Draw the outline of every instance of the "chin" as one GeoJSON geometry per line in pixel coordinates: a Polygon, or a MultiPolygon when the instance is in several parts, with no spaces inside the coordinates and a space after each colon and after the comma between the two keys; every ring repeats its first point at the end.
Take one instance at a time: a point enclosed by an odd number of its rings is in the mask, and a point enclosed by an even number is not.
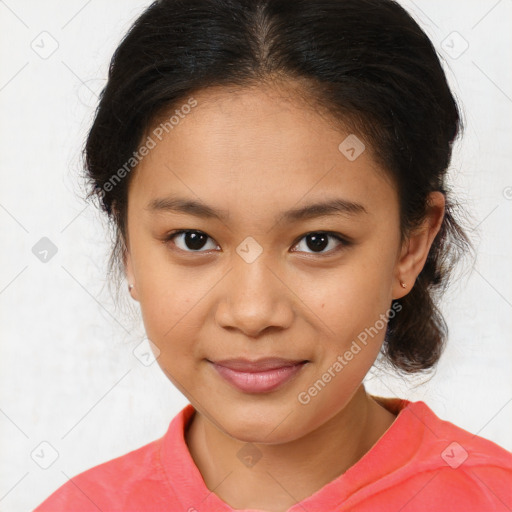
{"type": "Polygon", "coordinates": [[[222,411],[220,416],[217,412],[215,418],[219,418],[222,429],[226,434],[240,441],[247,443],[270,444],[280,444],[294,441],[306,433],[302,431],[303,426],[296,420],[300,418],[305,419],[303,415],[297,417],[293,406],[287,407],[281,404],[270,406],[266,404],[248,404],[244,407],[219,408],[215,411],[222,411]]]}

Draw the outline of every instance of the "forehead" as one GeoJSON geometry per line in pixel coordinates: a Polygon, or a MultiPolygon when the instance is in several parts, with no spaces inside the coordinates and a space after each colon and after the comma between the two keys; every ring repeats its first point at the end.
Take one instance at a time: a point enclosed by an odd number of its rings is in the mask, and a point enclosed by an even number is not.
{"type": "Polygon", "coordinates": [[[167,193],[208,198],[222,208],[228,203],[238,204],[242,208],[270,208],[274,205],[289,206],[337,192],[349,200],[370,203],[377,207],[393,198],[394,189],[383,171],[373,159],[370,148],[364,148],[361,138],[336,126],[311,104],[291,90],[266,87],[241,89],[216,88],[204,90],[193,95],[196,107],[180,111],[179,105],[155,124],[150,135],[175,113],[174,124],[159,132],[161,140],[152,135],[156,145],[140,163],[134,174],[130,188],[130,200],[145,204],[167,193]]]}

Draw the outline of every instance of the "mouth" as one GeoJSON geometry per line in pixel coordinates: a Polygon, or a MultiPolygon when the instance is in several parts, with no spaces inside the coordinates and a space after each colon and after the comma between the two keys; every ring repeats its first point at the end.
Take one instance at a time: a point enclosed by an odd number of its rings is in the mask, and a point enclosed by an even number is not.
{"type": "Polygon", "coordinates": [[[273,391],[282,386],[300,372],[305,365],[311,361],[307,360],[294,360],[278,358],[265,358],[252,361],[245,359],[231,359],[215,361],[207,360],[222,378],[237,389],[247,393],[263,393],[273,391]]]}

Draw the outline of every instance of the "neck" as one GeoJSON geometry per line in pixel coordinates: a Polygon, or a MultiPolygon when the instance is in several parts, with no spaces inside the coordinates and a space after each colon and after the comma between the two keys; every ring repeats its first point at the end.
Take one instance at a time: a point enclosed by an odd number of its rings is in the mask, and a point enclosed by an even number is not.
{"type": "Polygon", "coordinates": [[[255,466],[245,467],[235,455],[246,443],[235,439],[221,431],[206,418],[196,411],[186,433],[186,440],[190,453],[208,488],[234,509],[257,509],[272,512],[283,512],[314,493],[346,471],[367,453],[394,421],[395,416],[369,397],[362,384],[345,408],[318,428],[304,436],[291,442],[276,445],[262,444],[256,445],[262,456],[255,466]]]}

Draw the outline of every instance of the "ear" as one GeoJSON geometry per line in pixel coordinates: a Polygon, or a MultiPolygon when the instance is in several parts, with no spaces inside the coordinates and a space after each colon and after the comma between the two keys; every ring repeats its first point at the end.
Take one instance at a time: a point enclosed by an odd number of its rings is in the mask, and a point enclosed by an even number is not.
{"type": "Polygon", "coordinates": [[[123,254],[123,263],[125,271],[126,279],[128,285],[133,285],[133,287],[129,288],[129,292],[133,299],[139,301],[138,296],[134,273],[133,268],[133,263],[131,254],[128,247],[127,249],[125,246],[123,254]]]}
{"type": "MultiPolygon", "coordinates": [[[[138,301],[138,297],[136,288],[135,283],[135,275],[134,275],[132,258],[129,247],[128,233],[126,233],[126,238],[121,234],[119,234],[122,248],[122,261],[129,293],[133,299],[138,301]],[[128,287],[133,284],[132,288],[128,287]]],[[[119,212],[116,201],[114,200],[111,205],[112,213],[117,223],[119,219],[119,212]]]]}
{"type": "Polygon", "coordinates": [[[445,210],[445,197],[442,192],[436,191],[430,193],[427,201],[428,205],[427,213],[425,218],[421,225],[411,233],[409,237],[403,243],[400,256],[396,266],[396,277],[393,287],[393,299],[398,299],[408,294],[424,266],[432,244],[441,227],[444,218],[445,210]],[[402,287],[400,282],[405,283],[406,287],[402,287]]]}
{"type": "Polygon", "coordinates": [[[122,242],[122,260],[129,292],[131,296],[134,300],[139,300],[136,285],[136,281],[134,272],[134,268],[133,259],[131,254],[129,241],[128,237],[128,233],[126,233],[126,240],[121,234],[122,242]],[[131,284],[133,287],[129,288],[131,284]]]}

